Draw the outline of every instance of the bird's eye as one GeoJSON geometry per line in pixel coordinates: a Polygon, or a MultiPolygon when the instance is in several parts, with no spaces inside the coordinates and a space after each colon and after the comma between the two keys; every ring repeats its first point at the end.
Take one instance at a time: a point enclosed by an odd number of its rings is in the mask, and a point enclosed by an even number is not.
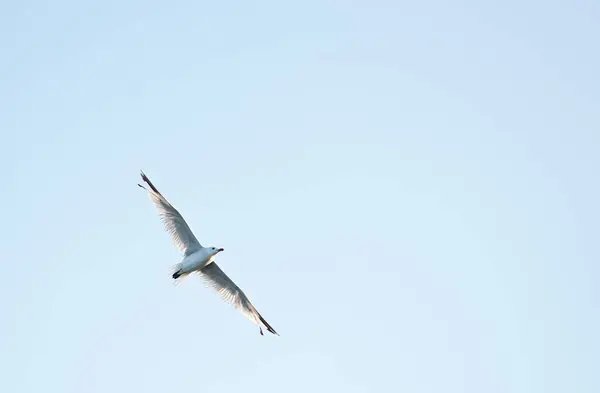
{"type": "Polygon", "coordinates": [[[212,250],[215,250],[215,247],[212,247],[212,250]]]}

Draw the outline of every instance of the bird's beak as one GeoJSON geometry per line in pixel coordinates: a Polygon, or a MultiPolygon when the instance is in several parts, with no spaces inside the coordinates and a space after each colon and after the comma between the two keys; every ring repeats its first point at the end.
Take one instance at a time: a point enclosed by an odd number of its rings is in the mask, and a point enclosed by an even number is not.
{"type": "Polygon", "coordinates": [[[224,251],[224,248],[220,248],[216,251],[220,252],[224,251]]]}

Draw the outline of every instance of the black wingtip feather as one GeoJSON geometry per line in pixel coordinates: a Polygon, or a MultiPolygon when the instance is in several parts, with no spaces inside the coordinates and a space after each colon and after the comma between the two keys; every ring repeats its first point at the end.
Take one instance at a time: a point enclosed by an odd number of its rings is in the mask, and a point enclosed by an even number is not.
{"type": "Polygon", "coordinates": [[[149,178],[145,175],[143,171],[140,171],[140,174],[142,179],[155,193],[160,194],[160,193],[157,189],[152,183],[149,178]]]}
{"type": "MultiPolygon", "coordinates": [[[[279,336],[279,335],[268,323],[259,313],[258,315],[260,320],[264,325],[270,333],[274,334],[279,336]]],[[[262,331],[261,332],[262,334],[262,331]]]]}

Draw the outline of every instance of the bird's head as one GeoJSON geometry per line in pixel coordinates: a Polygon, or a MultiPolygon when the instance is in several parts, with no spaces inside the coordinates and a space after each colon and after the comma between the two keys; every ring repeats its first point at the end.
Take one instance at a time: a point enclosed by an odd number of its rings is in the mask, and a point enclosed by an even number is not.
{"type": "Polygon", "coordinates": [[[223,248],[211,247],[209,249],[210,254],[213,256],[221,252],[225,250],[223,248]]]}

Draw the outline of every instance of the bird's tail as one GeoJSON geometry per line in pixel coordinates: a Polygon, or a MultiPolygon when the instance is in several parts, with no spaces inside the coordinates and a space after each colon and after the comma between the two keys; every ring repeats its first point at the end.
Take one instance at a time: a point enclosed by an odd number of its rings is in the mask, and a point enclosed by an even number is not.
{"type": "Polygon", "coordinates": [[[172,272],[172,277],[175,281],[176,284],[178,284],[188,275],[183,273],[182,272],[182,263],[178,263],[174,265],[173,265],[172,269],[173,273],[172,272]]]}

